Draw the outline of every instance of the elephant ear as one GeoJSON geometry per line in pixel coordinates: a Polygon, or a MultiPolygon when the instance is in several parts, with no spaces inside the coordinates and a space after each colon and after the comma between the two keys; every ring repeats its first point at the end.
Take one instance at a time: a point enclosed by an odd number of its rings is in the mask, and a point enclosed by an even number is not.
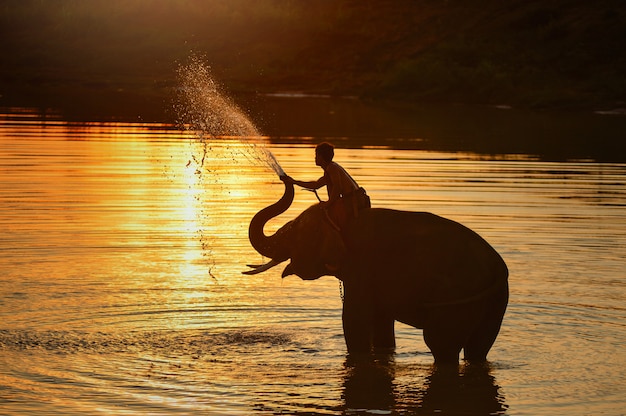
{"type": "Polygon", "coordinates": [[[291,239],[288,240],[290,244],[290,263],[283,272],[283,277],[294,274],[305,280],[313,280],[325,275],[337,276],[344,262],[347,253],[346,246],[338,230],[329,222],[321,205],[314,205],[301,214],[294,222],[290,231],[291,239]]]}
{"type": "Polygon", "coordinates": [[[323,221],[323,229],[322,231],[323,239],[320,245],[320,251],[319,255],[321,261],[330,275],[336,275],[339,270],[340,270],[347,253],[346,245],[339,231],[326,221],[323,221]]]}

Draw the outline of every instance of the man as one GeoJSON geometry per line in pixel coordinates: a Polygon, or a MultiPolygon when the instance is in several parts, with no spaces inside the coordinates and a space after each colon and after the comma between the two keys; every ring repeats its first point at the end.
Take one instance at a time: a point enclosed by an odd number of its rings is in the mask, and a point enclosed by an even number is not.
{"type": "Polygon", "coordinates": [[[333,161],[334,155],[334,145],[325,142],[318,145],[315,150],[315,163],[323,169],[324,175],[316,181],[300,181],[287,176],[284,180],[290,181],[296,185],[312,190],[316,190],[324,186],[327,186],[328,197],[327,201],[321,203],[328,214],[329,219],[334,226],[339,229],[343,229],[352,218],[357,218],[359,209],[370,208],[370,201],[364,189],[360,187],[352,177],[340,165],[333,161]]]}

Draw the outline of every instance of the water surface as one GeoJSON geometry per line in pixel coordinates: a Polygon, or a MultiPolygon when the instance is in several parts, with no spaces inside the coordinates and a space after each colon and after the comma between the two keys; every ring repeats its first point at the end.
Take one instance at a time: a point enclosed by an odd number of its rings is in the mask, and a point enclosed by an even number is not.
{"type": "MultiPolygon", "coordinates": [[[[329,276],[313,282],[280,278],[281,267],[257,276],[241,276],[246,264],[263,261],[247,241],[247,225],[255,212],[279,198],[283,189],[275,174],[251,157],[248,147],[233,139],[198,141],[194,135],[157,123],[71,123],[56,115],[43,117],[27,109],[14,109],[0,116],[0,389],[0,414],[157,414],[176,413],[243,414],[591,414],[621,415],[626,407],[626,323],[624,261],[626,257],[626,164],[587,161],[549,162],[520,154],[487,157],[472,153],[399,150],[382,146],[337,150],[336,157],[368,191],[375,206],[433,212],[461,222],[479,232],[502,254],[510,269],[511,299],[502,329],[485,369],[462,365],[454,375],[436,371],[419,330],[398,324],[396,356],[354,360],[346,356],[341,327],[341,302],[338,282],[329,276]]],[[[315,179],[321,174],[313,162],[313,140],[295,137],[269,147],[288,174],[300,179],[315,179]]],[[[298,190],[293,208],[267,226],[273,230],[317,200],[313,194],[298,190]]]]}

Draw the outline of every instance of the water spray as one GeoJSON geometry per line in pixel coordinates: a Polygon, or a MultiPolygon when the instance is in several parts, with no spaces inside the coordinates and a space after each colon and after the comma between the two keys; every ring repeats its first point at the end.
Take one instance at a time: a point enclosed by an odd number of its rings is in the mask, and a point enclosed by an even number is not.
{"type": "MultiPolygon", "coordinates": [[[[267,140],[246,115],[231,99],[221,92],[219,86],[211,75],[209,67],[199,56],[190,56],[188,63],[178,67],[179,89],[178,99],[175,105],[182,128],[193,132],[200,147],[201,154],[192,154],[188,166],[193,163],[198,180],[204,179],[205,161],[215,161],[214,155],[220,154],[229,159],[222,161],[227,163],[244,159],[255,165],[265,167],[276,173],[282,181],[286,178],[284,171],[273,154],[267,147],[267,140]],[[213,151],[214,145],[230,153],[226,155],[213,151]]],[[[201,244],[210,264],[208,270],[209,276],[216,280],[214,269],[215,260],[210,257],[213,237],[200,227],[198,231],[201,244]]],[[[220,169],[216,168],[211,176],[214,180],[219,182],[220,169]]]]}
{"type": "Polygon", "coordinates": [[[254,163],[264,165],[273,171],[281,178],[287,176],[275,157],[265,144],[266,140],[253,123],[239,107],[229,98],[221,92],[217,83],[211,75],[209,67],[197,56],[192,56],[187,65],[181,65],[177,71],[181,82],[180,93],[180,101],[178,111],[182,124],[195,131],[200,140],[204,142],[226,138],[234,138],[244,145],[243,156],[254,163]]]}

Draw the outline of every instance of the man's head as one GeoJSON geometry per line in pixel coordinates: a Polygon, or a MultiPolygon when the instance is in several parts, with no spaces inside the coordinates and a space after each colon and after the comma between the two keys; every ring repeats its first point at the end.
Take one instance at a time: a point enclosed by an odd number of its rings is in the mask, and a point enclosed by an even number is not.
{"type": "Polygon", "coordinates": [[[316,160],[316,165],[323,167],[332,161],[334,157],[334,147],[331,143],[324,142],[317,145],[315,150],[316,160]]]}

